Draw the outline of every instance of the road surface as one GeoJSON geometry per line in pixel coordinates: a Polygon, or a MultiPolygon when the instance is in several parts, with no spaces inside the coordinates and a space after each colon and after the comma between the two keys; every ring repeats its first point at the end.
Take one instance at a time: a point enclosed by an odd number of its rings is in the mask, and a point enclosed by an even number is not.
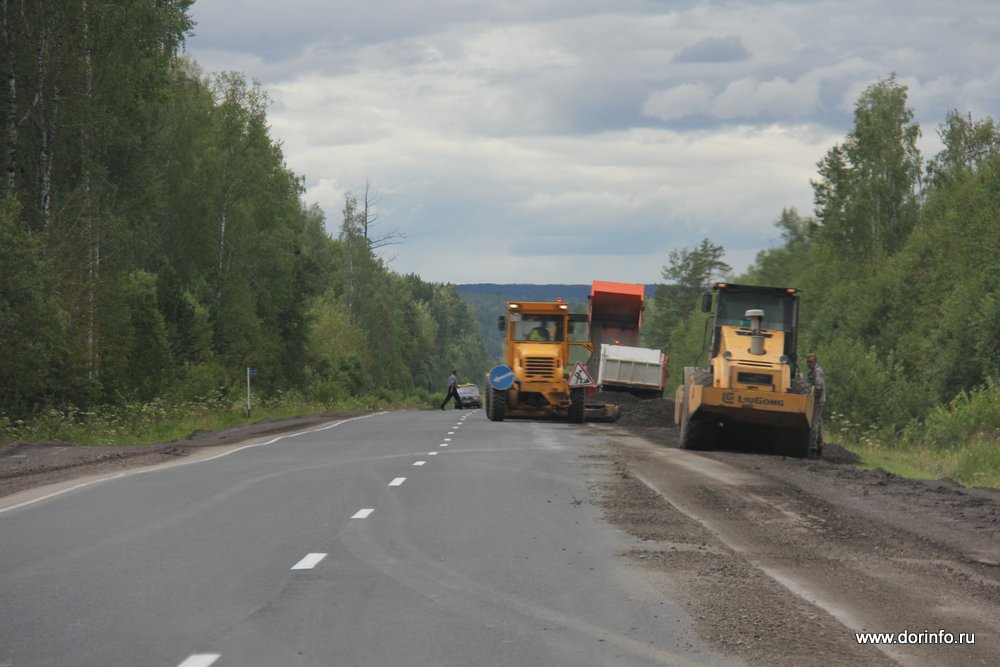
{"type": "Polygon", "coordinates": [[[662,574],[623,556],[642,541],[604,519],[601,507],[591,501],[591,489],[610,483],[611,468],[590,455],[602,445],[591,426],[530,422],[488,423],[481,411],[385,412],[262,440],[165,465],[0,498],[0,667],[158,665],[167,667],[337,665],[739,665],[696,638],[689,615],[667,596],[662,574]]]}

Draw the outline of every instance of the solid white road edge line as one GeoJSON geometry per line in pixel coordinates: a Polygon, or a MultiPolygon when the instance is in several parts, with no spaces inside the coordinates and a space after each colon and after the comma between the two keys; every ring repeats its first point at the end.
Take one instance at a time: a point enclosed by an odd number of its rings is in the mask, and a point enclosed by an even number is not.
{"type": "Polygon", "coordinates": [[[182,461],[104,476],[20,503],[7,507],[0,508],[0,514],[31,505],[87,487],[111,480],[129,476],[157,471],[185,465],[190,465],[215,460],[242,450],[269,445],[284,439],[306,434],[327,430],[348,422],[386,414],[386,411],[341,420],[329,425],[314,429],[280,435],[268,441],[239,447],[211,457],[190,461],[182,461]]]}
{"type": "Polygon", "coordinates": [[[375,511],[374,508],[367,508],[359,510],[350,518],[355,519],[363,519],[368,517],[375,511]]]}
{"type": "Polygon", "coordinates": [[[405,477],[397,477],[392,480],[388,485],[390,487],[396,487],[400,486],[404,483],[407,478],[405,477]]]}
{"type": "Polygon", "coordinates": [[[294,565],[290,570],[308,570],[312,569],[328,555],[325,553],[311,553],[294,565]]]}

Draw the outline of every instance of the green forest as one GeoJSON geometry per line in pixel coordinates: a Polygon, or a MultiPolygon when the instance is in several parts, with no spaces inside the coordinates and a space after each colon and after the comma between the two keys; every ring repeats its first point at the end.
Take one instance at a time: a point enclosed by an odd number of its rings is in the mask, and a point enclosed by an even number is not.
{"type": "Polygon", "coordinates": [[[828,428],[832,437],[860,448],[875,461],[893,459],[896,467],[923,476],[948,475],[964,483],[1000,486],[1000,229],[1000,132],[992,118],[976,119],[955,109],[936,128],[944,149],[925,161],[916,144],[922,132],[907,101],[907,89],[891,76],[868,87],[855,104],[854,125],[842,142],[826,151],[813,182],[815,209],[811,217],[789,208],[775,221],[783,244],[760,252],[747,273],[736,276],[723,261],[724,239],[672,252],[644,330],[647,344],[670,352],[675,387],[683,366],[707,363],[704,348],[705,315],[695,306],[706,285],[726,275],[733,282],[801,288],[799,358],[815,350],[828,378],[828,428]]]}
{"type": "Polygon", "coordinates": [[[87,441],[90,431],[146,440],[166,435],[151,429],[192,412],[237,414],[246,407],[246,369],[253,367],[254,410],[281,407],[291,411],[386,404],[425,404],[442,393],[451,367],[477,377],[488,363],[474,315],[454,288],[391,272],[379,256],[380,238],[370,189],[347,195],[334,239],[320,209],[303,201],[303,178],[290,169],[268,128],[266,92],[239,72],[206,75],[181,51],[191,29],[190,0],[129,0],[125,2],[3,3],[3,58],[10,76],[0,93],[4,142],[0,208],[0,428],[3,439],[55,438],[87,441]]]}
{"type": "MultiPolygon", "coordinates": [[[[4,141],[0,213],[0,440],[61,439],[95,443],[148,441],[172,435],[157,428],[195,413],[245,419],[247,368],[254,368],[254,415],[393,405],[428,405],[439,396],[450,368],[476,379],[497,359],[499,337],[490,339],[492,295],[462,295],[455,287],[392,272],[379,253],[392,236],[382,234],[370,185],[345,196],[341,219],[329,224],[320,208],[304,200],[304,177],[293,172],[269,131],[267,92],[240,72],[206,74],[183,52],[193,0],[134,0],[102,3],[3,3],[3,56],[10,76],[0,92],[4,141]]],[[[775,221],[782,243],[760,252],[747,272],[737,276],[724,261],[726,239],[705,239],[699,246],[671,251],[645,321],[644,344],[669,352],[675,385],[684,366],[704,362],[705,316],[695,306],[713,279],[801,288],[801,352],[816,351],[829,380],[828,426],[833,436],[878,456],[912,457],[921,474],[947,474],[966,483],[1000,485],[1000,196],[1000,128],[956,109],[935,128],[944,149],[925,158],[905,87],[892,75],[867,88],[856,102],[853,128],[817,163],[812,214],[784,209],[775,221]]]]}

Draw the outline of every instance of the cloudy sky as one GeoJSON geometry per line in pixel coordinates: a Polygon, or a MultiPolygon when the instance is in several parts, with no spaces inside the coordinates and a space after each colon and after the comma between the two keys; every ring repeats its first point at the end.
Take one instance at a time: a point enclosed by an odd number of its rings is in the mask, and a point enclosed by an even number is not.
{"type": "Polygon", "coordinates": [[[949,109],[1000,118],[1000,8],[995,1],[873,0],[690,2],[667,0],[425,0],[197,0],[192,12],[197,25],[186,49],[207,73],[235,69],[260,82],[272,100],[269,115],[273,139],[281,142],[289,167],[305,178],[307,202],[320,204],[335,235],[346,191],[361,193],[367,178],[378,197],[379,227],[406,235],[402,244],[385,249],[392,269],[439,282],[588,283],[593,279],[656,283],[672,249],[695,246],[705,237],[725,247],[730,265],[745,270],[757,252],[778,242],[774,222],[786,206],[810,215],[816,162],[853,127],[853,107],[865,87],[895,72],[922,127],[925,159],[940,149],[937,130],[949,109]]]}

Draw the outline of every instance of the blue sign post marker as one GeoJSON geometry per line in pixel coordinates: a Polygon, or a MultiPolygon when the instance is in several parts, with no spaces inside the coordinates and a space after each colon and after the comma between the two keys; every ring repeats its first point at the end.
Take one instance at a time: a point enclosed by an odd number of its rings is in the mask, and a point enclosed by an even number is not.
{"type": "Polygon", "coordinates": [[[492,368],[487,376],[492,387],[498,390],[503,391],[511,388],[514,382],[514,371],[508,365],[499,365],[492,368]]]}

